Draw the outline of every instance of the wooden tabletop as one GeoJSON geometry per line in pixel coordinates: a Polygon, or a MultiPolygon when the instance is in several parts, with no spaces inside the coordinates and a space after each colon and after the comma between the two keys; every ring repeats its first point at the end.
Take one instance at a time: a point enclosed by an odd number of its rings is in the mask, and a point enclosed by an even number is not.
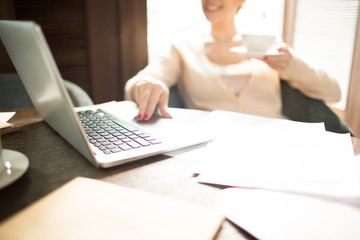
{"type": "MultiPolygon", "coordinates": [[[[107,169],[100,169],[95,167],[42,120],[34,109],[20,109],[10,122],[15,125],[13,129],[1,132],[3,148],[17,151],[26,155],[30,163],[29,168],[21,178],[9,186],[0,191],[0,222],[69,181],[78,176],[93,178],[158,194],[206,206],[213,207],[214,194],[221,188],[200,183],[195,180],[192,169],[197,160],[184,159],[160,155],[119,166],[107,169]]],[[[253,238],[240,228],[226,220],[216,239],[251,239],[253,238]]],[[[360,140],[353,137],[354,152],[360,155],[360,140]]]]}

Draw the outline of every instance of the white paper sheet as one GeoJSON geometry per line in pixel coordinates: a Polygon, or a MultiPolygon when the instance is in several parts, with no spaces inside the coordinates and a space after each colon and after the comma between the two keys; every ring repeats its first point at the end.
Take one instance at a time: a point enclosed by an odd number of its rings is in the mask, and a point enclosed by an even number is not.
{"type": "Polygon", "coordinates": [[[0,112],[0,121],[2,122],[6,122],[10,120],[15,114],[15,112],[0,112]]]}
{"type": "Polygon", "coordinates": [[[0,112],[0,129],[5,128],[7,128],[12,126],[14,125],[6,122],[11,119],[15,114],[15,112],[0,112]]]}
{"type": "MultiPolygon", "coordinates": [[[[259,239],[270,240],[268,239],[284,240],[290,239],[295,240],[299,239],[333,240],[344,239],[351,240],[360,239],[360,207],[355,207],[351,205],[339,202],[320,199],[302,195],[291,194],[265,190],[253,189],[229,188],[220,192],[216,197],[216,208],[222,212],[227,218],[259,239]]],[[[356,199],[358,203],[360,199],[356,199]]]]}

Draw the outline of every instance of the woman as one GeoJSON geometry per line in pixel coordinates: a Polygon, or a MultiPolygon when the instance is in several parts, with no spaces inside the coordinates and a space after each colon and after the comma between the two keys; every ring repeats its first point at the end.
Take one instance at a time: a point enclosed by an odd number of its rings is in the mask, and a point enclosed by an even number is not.
{"type": "Polygon", "coordinates": [[[277,50],[282,53],[276,56],[266,56],[261,59],[249,58],[230,51],[231,48],[241,46],[241,35],[235,30],[235,16],[246,0],[202,0],[203,11],[207,19],[211,24],[211,31],[207,36],[174,42],[169,52],[155,62],[150,64],[126,83],[125,90],[126,98],[135,101],[139,107],[138,120],[149,120],[157,105],[163,117],[172,118],[167,109],[169,94],[169,87],[177,83],[179,89],[185,101],[186,107],[207,110],[220,109],[276,118],[285,118],[281,113],[281,105],[280,78],[288,81],[290,85],[298,89],[308,96],[328,102],[336,102],[340,100],[340,88],[338,82],[323,71],[311,67],[294,55],[285,43],[277,50]]]}

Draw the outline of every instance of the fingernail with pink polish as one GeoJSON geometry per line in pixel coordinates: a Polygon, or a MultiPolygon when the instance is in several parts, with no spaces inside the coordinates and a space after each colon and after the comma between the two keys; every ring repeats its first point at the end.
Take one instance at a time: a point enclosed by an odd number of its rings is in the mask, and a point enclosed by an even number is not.
{"type": "Polygon", "coordinates": [[[142,116],[143,115],[139,114],[138,113],[137,120],[141,120],[142,116]]]}
{"type": "Polygon", "coordinates": [[[147,120],[149,116],[146,114],[145,113],[144,120],[147,120]]]}
{"type": "Polygon", "coordinates": [[[262,59],[267,60],[269,58],[266,56],[262,59]]]}

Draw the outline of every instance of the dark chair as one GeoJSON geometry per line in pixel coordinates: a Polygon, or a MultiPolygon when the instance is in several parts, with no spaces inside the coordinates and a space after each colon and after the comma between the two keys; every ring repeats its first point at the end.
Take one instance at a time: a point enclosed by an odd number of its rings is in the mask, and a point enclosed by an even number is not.
{"type": "Polygon", "coordinates": [[[314,123],[315,122],[324,122],[326,131],[329,131],[339,133],[349,133],[354,137],[352,130],[324,103],[324,101],[311,98],[305,95],[298,90],[293,88],[285,81],[281,80],[282,106],[282,113],[290,119],[295,121],[308,122],[314,123]]]}
{"type": "MultiPolygon", "coordinates": [[[[282,108],[282,113],[291,120],[297,121],[314,123],[317,122],[324,122],[326,131],[329,131],[339,133],[349,133],[354,137],[352,130],[326,105],[323,101],[314,99],[306,96],[298,90],[291,87],[287,82],[288,81],[281,80],[282,108]]],[[[186,107],[176,85],[170,88],[169,107],[175,107],[186,108],[186,107]]]]}
{"type": "MultiPolygon", "coordinates": [[[[33,108],[33,105],[29,96],[21,80],[17,74],[0,74],[0,109],[6,110],[4,109],[29,108],[33,108]]],[[[65,86],[75,107],[93,105],[93,102],[87,93],[79,86],[71,82],[64,80],[65,86]]]]}
{"type": "Polygon", "coordinates": [[[176,84],[174,86],[170,88],[170,92],[168,106],[171,107],[182,108],[186,108],[186,106],[181,95],[180,94],[176,84]]]}

